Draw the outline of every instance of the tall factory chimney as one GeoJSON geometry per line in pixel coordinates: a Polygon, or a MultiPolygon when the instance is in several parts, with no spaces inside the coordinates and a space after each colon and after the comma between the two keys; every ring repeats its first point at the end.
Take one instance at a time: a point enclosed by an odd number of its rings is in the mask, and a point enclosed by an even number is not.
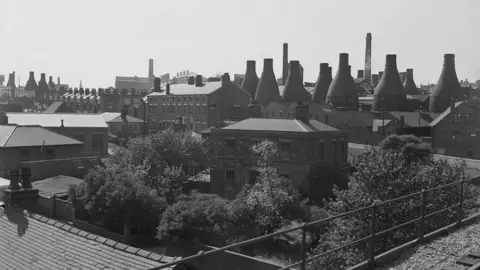
{"type": "Polygon", "coordinates": [[[283,46],[283,62],[282,79],[282,85],[285,85],[286,83],[289,71],[288,51],[288,43],[284,43],[283,46]]]}
{"type": "Polygon", "coordinates": [[[367,33],[366,40],[365,60],[364,72],[364,76],[367,80],[367,82],[371,82],[371,58],[372,42],[372,38],[371,33],[367,33]]]}
{"type": "Polygon", "coordinates": [[[154,87],[154,81],[155,77],[154,76],[153,59],[149,59],[149,65],[148,82],[148,89],[150,89],[154,87]]]}

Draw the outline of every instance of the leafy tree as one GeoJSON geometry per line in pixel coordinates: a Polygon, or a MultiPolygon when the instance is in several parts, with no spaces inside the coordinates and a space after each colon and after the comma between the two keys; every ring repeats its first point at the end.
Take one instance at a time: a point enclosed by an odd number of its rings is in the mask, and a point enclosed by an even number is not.
{"type": "Polygon", "coordinates": [[[157,239],[162,240],[197,240],[211,244],[216,244],[220,240],[222,245],[229,237],[229,231],[233,228],[235,219],[232,214],[230,201],[213,194],[204,194],[193,192],[189,195],[182,195],[176,203],[167,208],[162,217],[160,223],[157,228],[157,239]]]}
{"type": "Polygon", "coordinates": [[[247,211],[251,213],[255,223],[260,226],[268,233],[279,227],[282,223],[284,219],[289,218],[291,213],[294,208],[299,208],[301,197],[296,189],[289,180],[283,177],[279,176],[273,164],[278,159],[279,153],[279,149],[277,144],[271,141],[266,140],[254,145],[251,149],[257,158],[257,165],[255,168],[258,173],[257,182],[253,185],[246,185],[236,198],[236,203],[243,205],[247,211]]]}
{"type": "MultiPolygon", "coordinates": [[[[416,158],[404,149],[410,144],[418,144],[419,140],[409,137],[398,138],[391,137],[381,144],[384,150],[377,150],[373,149],[360,155],[357,170],[354,174],[354,181],[349,182],[349,189],[345,190],[334,189],[334,199],[326,200],[325,205],[327,211],[333,214],[338,214],[369,206],[375,202],[379,203],[416,192],[461,180],[465,174],[465,164],[449,165],[444,161],[435,162],[429,157],[416,158]]],[[[328,229],[319,242],[321,243],[313,252],[317,254],[339,247],[348,243],[369,236],[372,216],[370,211],[365,211],[354,215],[342,218],[330,223],[328,229]]],[[[386,204],[378,208],[376,218],[376,231],[380,232],[419,217],[421,204],[419,196],[386,204]]],[[[328,265],[330,269],[342,269],[365,260],[367,248],[366,244],[358,244],[322,258],[309,266],[315,269],[328,265]]],[[[426,215],[455,204],[459,202],[459,188],[454,186],[429,192],[426,197],[426,215]]],[[[374,253],[378,254],[414,238],[417,234],[417,227],[414,223],[377,238],[374,253]]],[[[458,217],[455,208],[425,220],[425,231],[431,231],[451,223],[458,217]]],[[[464,200],[474,197],[472,185],[465,185],[464,200]]],[[[475,205],[471,204],[465,204],[464,209],[470,209],[475,205]]]]}
{"type": "Polygon", "coordinates": [[[157,225],[158,218],[167,206],[164,199],[158,195],[156,191],[151,189],[129,172],[118,168],[106,169],[100,167],[90,171],[84,178],[85,182],[75,189],[71,194],[76,194],[76,200],[82,200],[91,222],[112,229],[114,223],[117,222],[121,224],[125,221],[130,223],[133,228],[146,228],[157,225]]]}
{"type": "Polygon", "coordinates": [[[393,150],[397,151],[400,150],[408,161],[422,160],[429,159],[431,156],[432,151],[430,145],[424,142],[419,138],[413,135],[398,135],[394,134],[387,137],[386,139],[379,143],[379,148],[383,150],[393,150]]]}

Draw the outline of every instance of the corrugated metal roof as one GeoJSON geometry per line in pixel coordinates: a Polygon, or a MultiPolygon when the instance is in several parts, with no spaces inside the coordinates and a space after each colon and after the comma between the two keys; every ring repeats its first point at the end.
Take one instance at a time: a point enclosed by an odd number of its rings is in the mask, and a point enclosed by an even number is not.
{"type": "Polygon", "coordinates": [[[43,128],[39,126],[0,126],[0,147],[20,147],[39,146],[46,145],[44,146],[65,145],[80,145],[84,143],[63,135],[53,132],[47,129],[43,128]]]}
{"type": "Polygon", "coordinates": [[[61,127],[61,120],[63,120],[64,127],[75,127],[108,128],[108,126],[103,118],[100,114],[79,114],[71,113],[73,114],[61,113],[50,114],[30,113],[6,113],[9,118],[9,123],[12,123],[23,126],[31,126],[38,125],[44,127],[61,127]]]}
{"type": "Polygon", "coordinates": [[[307,132],[330,131],[338,131],[337,129],[320,122],[316,120],[310,120],[308,124],[296,119],[277,119],[255,118],[249,118],[231,125],[227,126],[221,129],[230,130],[244,130],[267,131],[274,131],[297,132],[307,132]]]}
{"type": "MultiPolygon", "coordinates": [[[[221,82],[207,82],[202,86],[198,87],[194,85],[182,84],[174,84],[170,85],[170,94],[173,95],[205,95],[210,94],[215,91],[222,87],[222,86],[221,82]]],[[[164,92],[154,92],[148,95],[149,96],[163,96],[167,94],[164,92]]]]}

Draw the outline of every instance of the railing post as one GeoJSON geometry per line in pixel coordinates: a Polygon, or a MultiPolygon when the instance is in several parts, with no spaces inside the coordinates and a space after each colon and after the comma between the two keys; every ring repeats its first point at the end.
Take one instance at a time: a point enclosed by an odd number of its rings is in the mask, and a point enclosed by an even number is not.
{"type": "Polygon", "coordinates": [[[371,207],[371,213],[372,217],[371,224],[371,234],[368,249],[368,257],[369,261],[368,265],[368,269],[375,269],[375,261],[374,263],[375,255],[375,241],[376,221],[376,213],[377,207],[376,202],[374,202],[371,207]]]}
{"type": "Polygon", "coordinates": [[[425,189],[422,189],[421,196],[420,215],[419,225],[418,230],[418,234],[417,234],[419,243],[420,242],[424,241],[423,240],[425,229],[424,230],[425,224],[425,212],[426,204],[425,206],[427,193],[425,189]]]}
{"type": "Polygon", "coordinates": [[[458,215],[458,219],[457,226],[461,227],[461,224],[463,216],[463,202],[464,184],[464,180],[463,180],[461,181],[460,182],[460,189],[459,204],[458,215]]]}
{"type": "Polygon", "coordinates": [[[303,227],[302,225],[302,238],[301,255],[302,259],[301,268],[299,269],[304,270],[306,269],[306,249],[307,249],[306,244],[306,237],[307,227],[307,223],[304,223],[303,227]]]}

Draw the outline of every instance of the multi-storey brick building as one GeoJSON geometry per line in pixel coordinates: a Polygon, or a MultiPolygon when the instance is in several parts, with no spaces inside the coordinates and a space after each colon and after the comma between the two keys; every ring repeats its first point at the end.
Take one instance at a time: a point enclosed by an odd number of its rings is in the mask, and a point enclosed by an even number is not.
{"type": "Polygon", "coordinates": [[[187,84],[167,84],[164,91],[154,92],[148,95],[149,114],[148,121],[149,130],[162,130],[173,126],[180,116],[187,129],[199,132],[226,120],[238,121],[246,118],[246,113],[245,109],[249,101],[249,94],[245,91],[231,82],[229,74],[225,73],[222,77],[221,81],[209,82],[204,83],[202,77],[199,75],[187,84]]]}
{"type": "MultiPolygon", "coordinates": [[[[314,199],[318,199],[325,196],[331,192],[333,182],[330,176],[335,175],[345,180],[348,175],[347,155],[348,149],[348,138],[346,132],[341,131],[315,120],[308,120],[309,106],[300,104],[296,106],[294,119],[280,119],[250,118],[222,128],[214,128],[202,134],[216,145],[216,164],[212,164],[211,173],[211,192],[227,197],[231,197],[240,190],[245,183],[254,183],[257,175],[255,168],[255,158],[250,149],[252,145],[266,139],[279,143],[280,148],[280,158],[273,163],[280,175],[286,177],[305,195],[314,199]]],[[[248,106],[249,114],[253,117],[261,117],[261,104],[252,104],[248,106]]],[[[346,181],[342,183],[336,182],[340,187],[345,185],[346,181]]]]}

